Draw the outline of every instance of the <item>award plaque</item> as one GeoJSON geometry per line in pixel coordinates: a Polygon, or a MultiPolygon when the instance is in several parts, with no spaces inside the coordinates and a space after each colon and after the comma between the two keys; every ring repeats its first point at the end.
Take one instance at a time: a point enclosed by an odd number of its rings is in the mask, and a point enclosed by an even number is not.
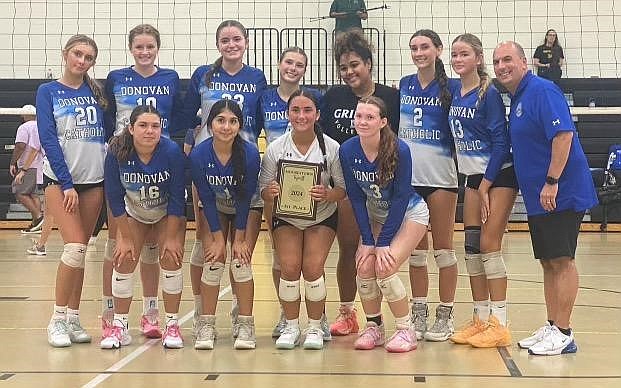
{"type": "Polygon", "coordinates": [[[278,169],[277,180],[280,186],[280,195],[275,199],[274,210],[275,216],[281,218],[285,217],[311,220],[315,220],[316,216],[316,202],[311,198],[310,189],[315,185],[319,184],[321,176],[321,165],[312,163],[287,160],[280,160],[278,163],[278,169]]]}

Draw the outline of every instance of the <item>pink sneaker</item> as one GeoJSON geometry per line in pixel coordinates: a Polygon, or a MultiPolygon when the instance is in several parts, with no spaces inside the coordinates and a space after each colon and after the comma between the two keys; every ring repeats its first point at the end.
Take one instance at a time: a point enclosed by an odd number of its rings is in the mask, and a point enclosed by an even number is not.
{"type": "Polygon", "coordinates": [[[355,308],[350,309],[345,307],[341,306],[339,310],[339,315],[334,323],[330,327],[330,331],[332,335],[341,336],[345,336],[359,331],[359,327],[355,308]]]}
{"type": "Polygon", "coordinates": [[[389,352],[400,353],[407,352],[417,349],[417,342],[415,332],[410,328],[406,329],[397,329],[393,335],[388,341],[385,345],[385,349],[389,352]]]}
{"type": "Polygon", "coordinates": [[[142,315],[140,323],[140,330],[146,338],[159,338],[162,336],[162,332],[159,326],[159,310],[155,309],[149,309],[145,315],[142,315]]]}
{"type": "Polygon", "coordinates": [[[183,341],[178,323],[175,322],[171,324],[167,324],[166,328],[162,337],[162,343],[165,348],[170,348],[174,349],[183,348],[183,341]]]}
{"type": "Polygon", "coordinates": [[[385,334],[384,325],[378,326],[373,322],[368,322],[366,328],[361,332],[359,336],[356,340],[354,344],[355,349],[362,350],[370,350],[375,348],[375,347],[383,345],[385,341],[385,334]]]}
{"type": "Polygon", "coordinates": [[[112,323],[114,316],[114,310],[112,309],[105,309],[102,313],[101,318],[101,322],[102,332],[106,334],[106,330],[112,327],[112,323]]]}

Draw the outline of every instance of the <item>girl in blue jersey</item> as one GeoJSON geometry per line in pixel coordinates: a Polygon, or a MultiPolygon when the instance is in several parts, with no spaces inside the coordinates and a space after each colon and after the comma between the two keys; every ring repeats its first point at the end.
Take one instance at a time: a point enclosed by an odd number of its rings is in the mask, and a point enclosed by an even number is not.
{"type": "Polygon", "coordinates": [[[103,199],[104,159],[105,153],[104,145],[106,138],[103,120],[103,111],[107,104],[102,89],[87,73],[94,64],[98,53],[97,44],[90,38],[83,35],[74,35],[67,42],[62,52],[65,65],[62,77],[58,80],[43,84],[38,89],[36,99],[37,119],[40,141],[47,156],[43,165],[46,207],[58,224],[64,245],[57,272],[54,311],[47,330],[48,342],[55,347],[65,347],[77,342],[91,342],[91,336],[81,327],[78,314],[84,274],[85,257],[88,240],[94,228],[103,199]]]}
{"type": "Polygon", "coordinates": [[[324,274],[324,264],[335,236],[337,225],[337,202],[345,197],[344,182],[338,158],[338,143],[324,134],[316,122],[319,118],[318,103],[314,94],[304,90],[298,90],[291,95],[288,102],[288,115],[293,129],[277,139],[268,146],[263,159],[259,183],[263,199],[267,202],[273,202],[280,194],[281,189],[277,179],[279,160],[286,160],[316,164],[320,166],[320,184],[312,186],[309,192],[311,199],[316,201],[316,215],[311,219],[303,219],[273,215],[272,220],[272,233],[274,244],[281,266],[281,278],[279,284],[279,297],[288,323],[275,343],[278,349],[293,349],[300,341],[299,315],[300,303],[300,275],[304,274],[306,306],[309,320],[303,347],[307,349],[319,349],[323,347],[324,336],[321,321],[324,312],[326,293],[324,274]]]}
{"type": "Polygon", "coordinates": [[[105,168],[105,189],[109,207],[118,227],[116,237],[116,245],[113,255],[112,291],[114,298],[114,310],[113,324],[104,331],[100,344],[101,348],[117,348],[131,344],[131,337],[128,332],[128,315],[133,293],[133,279],[138,257],[142,254],[148,236],[153,236],[161,248],[157,259],[162,273],[162,291],[166,316],[166,325],[162,338],[163,346],[169,348],[182,348],[183,343],[178,322],[178,312],[183,286],[182,267],[185,224],[184,155],[175,142],[161,135],[162,130],[161,123],[162,117],[153,105],[140,105],[132,110],[127,128],[110,142],[105,168]]]}
{"type": "MultiPolygon", "coordinates": [[[[300,89],[300,82],[305,73],[308,61],[307,54],[300,47],[289,47],[282,52],[279,59],[279,87],[266,90],[260,98],[260,113],[268,145],[283,134],[291,130],[287,112],[287,101],[294,92],[300,89]]],[[[272,265],[272,276],[276,292],[278,292],[280,277],[280,265],[274,249],[272,265]]],[[[287,323],[282,307],[280,317],[272,333],[272,337],[279,337],[287,323]]],[[[264,215],[267,225],[271,225],[272,203],[266,203],[264,207],[264,215]]],[[[322,99],[319,90],[304,87],[304,89],[314,94],[318,100],[322,99]]],[[[326,336],[330,335],[324,315],[321,322],[325,326],[326,336]]]]}
{"type": "Polygon", "coordinates": [[[433,30],[418,30],[410,39],[409,43],[412,59],[417,68],[417,73],[403,77],[400,82],[400,118],[399,137],[407,143],[410,148],[413,163],[412,184],[427,203],[429,209],[433,240],[433,253],[439,272],[439,291],[440,303],[436,311],[436,320],[431,328],[427,329],[427,305],[428,283],[427,260],[428,240],[426,235],[410,257],[410,277],[413,297],[412,312],[418,339],[424,338],[431,341],[445,341],[454,333],[452,313],[458,272],[457,261],[453,247],[453,236],[458,186],[457,173],[453,155],[453,143],[447,117],[452,95],[458,87],[458,81],[448,80],[441,57],[443,47],[442,41],[433,30]]]}
{"type": "MultiPolygon", "coordinates": [[[[360,98],[372,95],[381,98],[387,105],[391,128],[397,129],[399,125],[399,94],[396,89],[374,82],[372,76],[373,61],[371,45],[360,31],[351,30],[339,35],[335,44],[334,59],[338,66],[340,75],[345,85],[335,85],[327,91],[322,101],[321,125],[329,136],[341,144],[346,140],[357,135],[353,123],[355,109],[360,98]]],[[[337,279],[340,302],[339,313],[334,323],[329,327],[333,335],[345,335],[358,332],[359,328],[354,303],[356,292],[355,275],[356,271],[354,258],[360,236],[349,200],[345,199],[338,204],[339,220],[337,235],[339,246],[339,257],[337,265],[337,279]]]]}
{"type": "Polygon", "coordinates": [[[358,104],[355,115],[355,125],[358,136],[350,139],[342,144],[339,153],[347,190],[361,234],[361,241],[356,253],[357,285],[368,323],[354,344],[356,349],[368,350],[384,344],[385,339],[381,308],[382,296],[386,299],[395,318],[397,332],[384,345],[389,352],[407,352],[417,348],[417,339],[411,319],[406,290],[398,275],[399,268],[409,257],[410,253],[426,233],[429,216],[427,206],[411,185],[412,162],[408,146],[393,133],[388,122],[386,104],[378,97],[364,97],[358,104]]]}
{"type": "MultiPolygon", "coordinates": [[[[169,137],[170,131],[175,129],[174,116],[180,107],[180,82],[177,72],[171,69],[161,68],[155,64],[161,44],[159,31],[151,25],[142,24],[133,28],[128,35],[128,46],[135,62],[133,66],[112,71],[108,75],[105,86],[106,96],[110,103],[106,115],[106,127],[118,137],[129,124],[131,114],[135,107],[142,105],[150,105],[157,109],[162,118],[161,127],[162,136],[169,137]]],[[[158,304],[159,257],[156,236],[149,235],[140,254],[140,271],[143,288],[143,311],[139,329],[148,338],[161,338],[158,304]]],[[[113,215],[108,213],[108,239],[105,246],[103,273],[103,304],[102,323],[104,331],[110,325],[113,308],[112,295],[112,258],[116,243],[117,226],[113,215]]]]}
{"type": "Polygon", "coordinates": [[[228,239],[231,243],[231,253],[230,270],[237,294],[239,306],[239,314],[237,318],[237,334],[234,345],[235,349],[254,349],[256,345],[254,321],[252,314],[254,295],[254,284],[251,263],[252,255],[259,231],[259,226],[255,221],[261,214],[262,208],[251,208],[251,201],[256,190],[260,161],[259,151],[255,145],[242,139],[240,132],[243,122],[242,111],[237,103],[228,99],[223,99],[212,105],[207,122],[214,136],[195,147],[190,154],[193,181],[200,197],[208,224],[202,236],[203,256],[204,265],[201,281],[202,312],[195,323],[195,349],[213,349],[216,337],[215,322],[220,281],[223,274],[227,255],[226,243],[228,239]]]}
{"type": "Polygon", "coordinates": [[[463,34],[454,39],[451,50],[451,65],[461,79],[461,90],[454,93],[449,113],[449,122],[452,130],[460,173],[467,176],[463,210],[465,234],[466,267],[468,271],[474,304],[473,321],[450,338],[453,342],[463,344],[468,343],[476,347],[510,346],[512,336],[507,328],[506,292],[507,286],[506,270],[501,250],[503,236],[517,192],[517,184],[511,158],[509,133],[506,126],[505,109],[501,96],[486,72],[481,41],[473,34],[463,34]]]}
{"type": "MultiPolygon", "coordinates": [[[[245,140],[256,145],[261,128],[257,124],[258,101],[267,85],[264,73],[260,70],[243,63],[245,52],[248,47],[248,33],[246,29],[240,22],[233,20],[225,20],[218,27],[216,31],[216,46],[221,55],[213,64],[200,66],[193,72],[185,99],[184,105],[180,115],[186,120],[179,126],[186,129],[196,126],[195,115],[201,109],[201,126],[195,138],[196,146],[212,135],[207,119],[213,104],[222,99],[230,99],[238,103],[243,113],[244,121],[240,130],[240,136],[245,140]]],[[[201,237],[207,223],[199,207],[198,196],[193,188],[194,212],[196,216],[196,239],[192,250],[190,271],[193,291],[195,298],[195,307],[200,315],[200,295],[201,279],[204,261],[202,256],[201,237]]],[[[236,305],[235,288],[233,288],[233,309],[231,313],[233,322],[237,313],[236,305]]],[[[259,215],[253,222],[260,224],[261,220],[259,215]]]]}

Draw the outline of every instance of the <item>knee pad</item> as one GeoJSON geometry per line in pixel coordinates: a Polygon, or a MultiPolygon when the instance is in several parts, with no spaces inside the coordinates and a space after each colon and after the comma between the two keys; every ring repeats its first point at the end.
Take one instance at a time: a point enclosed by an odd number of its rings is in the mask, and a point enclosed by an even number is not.
{"type": "Polygon", "coordinates": [[[166,270],[162,269],[162,291],[170,295],[174,295],[181,294],[183,287],[183,277],[182,270],[181,268],[177,270],[166,270]]]}
{"type": "Polygon", "coordinates": [[[66,265],[73,268],[84,268],[85,264],[86,248],[86,244],[76,243],[66,243],[64,246],[63,252],[60,259],[66,265]]]}
{"type": "Polygon", "coordinates": [[[277,271],[281,271],[280,259],[276,251],[274,250],[272,254],[272,269],[277,271]]]}
{"type": "Polygon", "coordinates": [[[502,254],[500,251],[494,252],[481,255],[481,259],[483,263],[487,279],[497,279],[506,277],[506,268],[502,254]]]}
{"type": "Polygon", "coordinates": [[[253,274],[251,264],[245,265],[241,264],[238,259],[233,259],[230,264],[230,269],[233,276],[233,280],[237,283],[247,282],[253,279],[253,274]]]}
{"type": "Polygon", "coordinates": [[[131,298],[133,295],[133,276],[133,272],[125,274],[117,272],[114,268],[112,276],[112,293],[114,297],[121,298],[131,298]]]}
{"type": "Polygon", "coordinates": [[[480,244],[481,226],[467,226],[464,231],[465,237],[464,245],[466,254],[480,254],[480,244]]]}
{"type": "Polygon", "coordinates": [[[218,262],[210,262],[208,263],[204,263],[203,267],[203,271],[201,279],[201,282],[207,285],[212,286],[220,286],[220,281],[223,275],[224,271],[224,263],[218,262]]]}
{"type": "Polygon", "coordinates": [[[159,264],[159,248],[158,244],[154,243],[155,244],[144,244],[140,254],[140,262],[147,264],[159,264]]]}
{"type": "Polygon", "coordinates": [[[485,268],[482,260],[481,259],[481,254],[471,254],[467,253],[465,256],[465,262],[468,274],[470,277],[480,276],[485,274],[485,268]]]}
{"type": "Polygon", "coordinates": [[[414,250],[410,255],[409,261],[409,265],[415,267],[423,267],[427,266],[427,251],[425,250],[414,250]]]}
{"type": "Polygon", "coordinates": [[[116,247],[117,241],[116,243],[116,239],[107,239],[105,243],[104,252],[104,260],[111,261],[113,260],[114,251],[116,247]]]}
{"type": "Polygon", "coordinates": [[[388,302],[395,302],[400,300],[406,297],[406,291],[402,281],[400,279],[396,273],[384,279],[378,279],[377,282],[380,289],[382,293],[388,302]]]}
{"type": "Polygon", "coordinates": [[[288,302],[294,302],[300,299],[300,280],[292,281],[285,280],[281,278],[279,284],[279,289],[278,294],[281,300],[288,302]]]}
{"type": "Polygon", "coordinates": [[[204,266],[205,262],[203,254],[203,250],[202,243],[200,240],[196,240],[193,246],[191,254],[190,261],[191,265],[202,267],[204,266]]]}
{"type": "Polygon", "coordinates": [[[377,279],[375,278],[364,279],[356,275],[356,281],[357,287],[360,297],[362,301],[373,300],[377,299],[381,295],[379,287],[377,283],[377,279]]]}
{"type": "Polygon", "coordinates": [[[316,302],[321,301],[325,299],[327,294],[326,290],[325,279],[323,275],[317,279],[313,281],[305,281],[305,298],[310,301],[316,302]]]}
{"type": "Polygon", "coordinates": [[[444,249],[434,250],[434,256],[436,263],[437,267],[440,269],[444,268],[449,267],[457,263],[457,259],[454,250],[444,249]]]}

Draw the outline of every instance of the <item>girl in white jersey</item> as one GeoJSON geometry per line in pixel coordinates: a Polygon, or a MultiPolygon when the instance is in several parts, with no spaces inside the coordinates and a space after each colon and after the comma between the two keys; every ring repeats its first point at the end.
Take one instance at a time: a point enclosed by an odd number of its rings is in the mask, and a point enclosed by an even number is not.
{"type": "MultiPolygon", "coordinates": [[[[273,141],[292,129],[287,114],[287,101],[294,92],[301,89],[300,83],[305,73],[308,61],[307,54],[300,47],[288,47],[280,55],[278,68],[279,72],[279,83],[278,87],[266,90],[261,96],[259,105],[260,117],[268,145],[273,141]]],[[[280,264],[275,250],[273,250],[272,275],[276,293],[278,292],[280,277],[280,264]]],[[[279,337],[286,325],[286,318],[281,307],[280,318],[272,333],[275,338],[279,337]]],[[[264,206],[264,215],[267,225],[271,226],[272,204],[267,202],[264,206]]],[[[325,314],[322,318],[322,325],[327,339],[331,338],[325,314]]],[[[303,87],[320,98],[321,94],[317,89],[303,87]]]]}
{"type": "Polygon", "coordinates": [[[403,77],[400,82],[401,113],[399,137],[409,145],[413,162],[412,184],[427,203],[429,208],[431,229],[433,238],[433,255],[439,271],[439,290],[440,304],[436,310],[436,322],[427,330],[427,305],[428,283],[427,260],[428,240],[426,236],[412,254],[410,260],[410,276],[413,298],[412,313],[418,339],[424,338],[431,341],[445,341],[454,333],[452,313],[457,279],[457,261],[453,247],[453,237],[458,185],[456,168],[453,157],[453,143],[447,117],[451,99],[458,82],[447,78],[441,56],[443,46],[438,34],[430,30],[419,30],[411,37],[409,43],[412,59],[417,68],[417,73],[403,77]]]}
{"type": "Polygon", "coordinates": [[[287,325],[276,342],[276,347],[282,349],[291,349],[300,343],[299,313],[300,305],[300,275],[304,274],[306,304],[309,320],[303,347],[307,349],[322,349],[324,335],[320,321],[324,311],[326,294],[324,274],[324,264],[335,236],[337,221],[336,202],[344,198],[345,194],[343,177],[338,158],[338,143],[323,134],[317,123],[319,113],[314,95],[300,89],[292,94],[288,102],[288,114],[293,130],[281,136],[268,146],[262,162],[259,184],[263,199],[267,202],[272,202],[281,192],[277,177],[279,160],[287,160],[318,164],[321,172],[321,182],[310,189],[310,197],[316,202],[316,215],[313,220],[309,220],[273,215],[272,220],[272,232],[274,243],[281,265],[281,277],[279,285],[279,295],[287,321],[287,325]]]}
{"type": "MultiPolygon", "coordinates": [[[[119,136],[125,129],[129,122],[130,114],[136,106],[151,105],[159,110],[162,117],[162,135],[168,138],[173,122],[173,117],[179,106],[179,79],[175,70],[162,68],[156,65],[161,42],[159,31],[151,25],[141,23],[128,32],[128,47],[135,61],[133,66],[111,71],[108,75],[105,87],[107,97],[110,103],[106,118],[106,126],[113,130],[115,136],[119,136]]],[[[143,310],[140,322],[140,331],[148,338],[159,338],[162,334],[159,323],[158,295],[159,271],[159,254],[156,236],[152,233],[147,236],[140,255],[140,274],[143,290],[143,310]]],[[[104,331],[111,326],[113,310],[112,287],[113,254],[116,244],[117,223],[115,219],[108,208],[107,222],[108,226],[108,236],[105,247],[103,271],[103,298],[102,327],[104,331]]]]}
{"type": "Polygon", "coordinates": [[[506,302],[507,280],[506,269],[501,250],[503,236],[517,192],[517,183],[512,163],[509,134],[506,126],[505,107],[499,92],[492,84],[486,72],[481,41],[473,34],[462,34],[452,42],[451,59],[453,68],[461,79],[461,90],[454,95],[449,114],[450,123],[454,138],[460,172],[467,176],[463,210],[465,237],[466,266],[468,271],[474,304],[473,321],[451,337],[452,342],[479,347],[509,346],[511,342],[511,334],[507,327],[507,313],[506,302]]]}
{"type": "Polygon", "coordinates": [[[91,342],[91,336],[81,327],[78,314],[82,288],[87,243],[95,225],[103,200],[104,158],[104,144],[106,139],[103,123],[103,110],[107,104],[101,87],[86,74],[95,63],[98,51],[96,43],[89,37],[82,35],[75,35],[68,40],[62,52],[65,65],[62,77],[58,80],[43,84],[39,87],[36,98],[37,118],[40,140],[47,156],[43,169],[46,203],[47,209],[58,223],[64,246],[57,272],[54,311],[47,330],[48,342],[55,347],[66,347],[74,343],[91,342]]]}

